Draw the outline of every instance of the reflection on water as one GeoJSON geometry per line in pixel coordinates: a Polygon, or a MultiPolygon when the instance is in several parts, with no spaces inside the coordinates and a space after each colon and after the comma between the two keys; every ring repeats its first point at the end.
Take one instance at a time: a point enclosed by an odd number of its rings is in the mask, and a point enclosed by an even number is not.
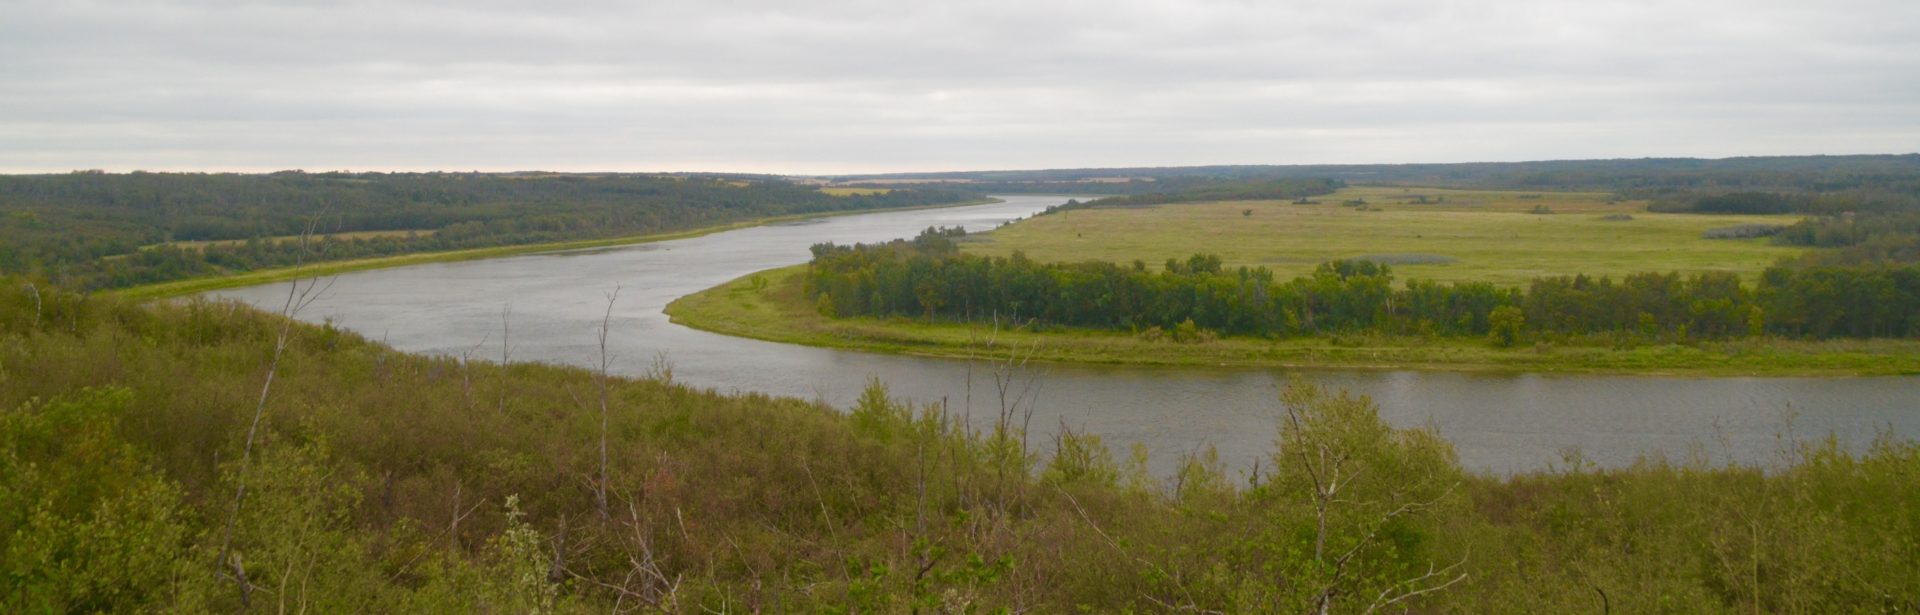
{"type": "MultiPolygon", "coordinates": [[[[657,353],[669,358],[677,380],[700,387],[816,398],[845,407],[871,377],[881,379],[897,394],[928,402],[945,401],[952,410],[986,421],[1000,405],[984,364],[970,371],[964,361],[878,355],[761,342],[706,333],[671,324],[660,311],[671,300],[755,271],[804,262],[814,242],[875,242],[912,235],[929,226],[963,226],[978,232],[1066,200],[1060,197],[1021,196],[991,205],[835,217],[743,229],[659,243],[345,273],[301,318],[317,322],[325,318],[406,351],[457,354],[484,340],[498,345],[503,310],[510,307],[514,359],[589,366],[597,356],[595,338],[608,290],[623,288],[614,312],[616,365],[623,373],[641,374],[657,353]]],[[[1455,444],[1466,467],[1500,473],[1544,469],[1572,450],[1605,467],[1625,465],[1642,455],[1766,465],[1784,460],[1793,439],[1823,438],[1830,433],[1858,451],[1884,429],[1908,438],[1920,431],[1920,377],[1832,378],[1679,378],[1622,376],[1502,375],[1369,371],[1305,373],[1324,384],[1372,396],[1388,420],[1399,426],[1432,426],[1455,444]]],[[[1290,376],[1273,370],[1188,369],[1050,365],[1029,374],[1039,379],[1034,442],[1041,442],[1062,423],[1101,436],[1118,450],[1143,441],[1154,451],[1155,468],[1164,471],[1177,453],[1211,445],[1234,467],[1244,467],[1271,450],[1277,427],[1277,393],[1290,376]]],[[[260,304],[285,296],[285,285],[266,285],[217,293],[260,304]]]]}

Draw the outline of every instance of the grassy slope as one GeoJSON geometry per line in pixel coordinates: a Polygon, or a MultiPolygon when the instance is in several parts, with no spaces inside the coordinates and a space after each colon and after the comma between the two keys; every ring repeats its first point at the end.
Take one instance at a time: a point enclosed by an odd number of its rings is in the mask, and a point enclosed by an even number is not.
{"type": "Polygon", "coordinates": [[[1769,264],[1799,249],[1770,245],[1765,239],[1711,240],[1700,238],[1707,229],[1750,223],[1788,224],[1798,218],[1787,216],[1715,216],[1646,213],[1642,202],[1607,203],[1607,195],[1596,193],[1531,193],[1371,187],[1347,189],[1318,199],[1318,205],[1295,205],[1285,201],[1246,201],[1070,211],[1060,215],[1042,216],[995,231],[965,245],[968,252],[1005,256],[1018,249],[1039,262],[1102,260],[1124,263],[1139,259],[1155,267],[1169,258],[1184,259],[1199,251],[1221,254],[1227,266],[1267,266],[1282,280],[1309,274],[1320,262],[1369,255],[1436,255],[1455,259],[1447,264],[1394,264],[1396,278],[1443,281],[1486,281],[1518,286],[1535,277],[1581,273],[1612,276],[1649,271],[1735,271],[1750,280],[1769,264]],[[1448,198],[1444,204],[1411,204],[1413,194],[1448,198]],[[1369,211],[1338,205],[1354,198],[1367,200],[1369,211]],[[1632,221],[1601,220],[1607,214],[1631,214],[1632,221]],[[1526,213],[1538,205],[1556,212],[1548,215],[1526,213]]]}
{"type": "Polygon", "coordinates": [[[309,277],[333,275],[356,271],[430,263],[475,260],[521,254],[627,245],[681,239],[778,222],[888,211],[899,211],[993,203],[996,198],[925,207],[895,208],[791,215],[756,219],[686,231],[599,239],[506,246],[437,252],[429,252],[319,263],[308,266],[259,270],[224,276],[179,280],[110,291],[113,295],[136,300],[158,299],[185,296],[216,290],[265,284],[309,277]]]}
{"type": "MultiPolygon", "coordinates": [[[[1751,340],[1690,346],[1664,345],[1628,349],[1541,346],[1498,350],[1477,339],[1426,340],[1408,337],[1311,338],[1275,341],[1253,338],[1227,338],[1196,344],[1144,340],[1128,333],[1072,329],[1046,332],[1002,331],[997,342],[1035,348],[1035,359],[1046,361],[1201,366],[1459,370],[1471,371],[1599,372],[1684,375],[1863,375],[1920,374],[1920,343],[1896,340],[1843,340],[1815,342],[1751,340]]],[[[675,301],[666,310],[673,322],[698,329],[777,342],[923,356],[968,357],[980,354],[978,343],[992,332],[978,325],[867,318],[832,319],[819,315],[802,296],[800,281],[803,265],[757,273],[675,301]]]]}

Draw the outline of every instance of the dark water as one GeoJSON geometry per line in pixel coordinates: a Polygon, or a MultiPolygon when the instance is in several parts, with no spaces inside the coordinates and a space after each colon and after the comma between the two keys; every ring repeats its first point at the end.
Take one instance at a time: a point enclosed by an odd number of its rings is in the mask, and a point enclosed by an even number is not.
{"type": "MultiPolygon", "coordinates": [[[[814,242],[877,241],[908,236],[933,224],[983,230],[1065,200],[1020,195],[994,205],[848,216],[753,228],[655,244],[345,273],[300,318],[317,322],[325,318],[406,351],[458,354],[486,341],[476,356],[499,358],[503,309],[510,309],[512,359],[588,365],[597,361],[596,334],[609,291],[622,286],[614,311],[615,368],[630,375],[643,372],[662,354],[680,382],[727,391],[751,391],[822,399],[842,407],[851,403],[869,378],[880,378],[897,394],[930,401],[945,399],[956,413],[967,411],[967,362],[867,354],[754,341],[706,333],[671,324],[660,311],[671,300],[755,271],[803,262],[814,242]]],[[[1455,443],[1466,467],[1500,474],[1547,468],[1571,449],[1604,466],[1626,465],[1643,455],[1772,466],[1784,460],[1791,442],[1833,436],[1858,451],[1884,430],[1906,439],[1920,433],[1920,377],[1830,378],[1690,378],[1558,375],[1479,375],[1393,371],[1305,373],[1318,381],[1375,397],[1389,421],[1402,426],[1431,426],[1455,443]]],[[[1053,365],[1029,371],[1037,401],[1031,423],[1038,443],[1063,423],[1100,435],[1119,451],[1142,441],[1154,452],[1154,466],[1164,471],[1176,453],[1212,444],[1233,467],[1245,467],[1270,450],[1276,431],[1277,393],[1289,376],[1278,371],[1107,367],[1053,365]]],[[[977,421],[996,414],[1000,405],[988,367],[973,367],[972,414],[977,421]]],[[[276,309],[287,292],[284,284],[218,292],[276,309]]]]}

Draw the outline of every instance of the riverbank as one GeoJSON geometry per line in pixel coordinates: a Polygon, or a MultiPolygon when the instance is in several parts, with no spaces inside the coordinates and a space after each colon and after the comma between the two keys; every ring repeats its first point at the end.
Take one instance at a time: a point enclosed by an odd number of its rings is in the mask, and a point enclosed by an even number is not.
{"type": "Polygon", "coordinates": [[[1047,331],[1003,330],[997,333],[983,325],[868,318],[833,319],[820,315],[804,297],[800,282],[806,264],[760,272],[673,301],[665,310],[672,322],[700,330],[769,341],[870,352],[949,358],[978,357],[987,338],[1002,348],[1016,346],[1036,360],[1067,363],[1276,368],[1384,370],[1397,369],[1479,372],[1546,372],[1689,376],[1855,376],[1920,374],[1920,342],[1901,340],[1740,340],[1689,345],[1651,345],[1632,348],[1538,345],[1499,350],[1478,339],[1364,336],[1275,340],[1251,338],[1224,338],[1198,343],[1150,340],[1124,332],[1055,328],[1047,331]]]}
{"type": "Polygon", "coordinates": [[[681,231],[618,237],[418,253],[317,263],[304,266],[257,270],[231,275],[185,279],[112,290],[105,293],[132,300],[166,299],[225,289],[267,284],[305,278],[330,276],[349,272],[432,263],[466,261],[535,253],[632,245],[690,238],[744,228],[784,222],[862,214],[922,210],[997,203],[1002,199],[986,198],[928,206],[840,211],[768,217],[681,231]]]}

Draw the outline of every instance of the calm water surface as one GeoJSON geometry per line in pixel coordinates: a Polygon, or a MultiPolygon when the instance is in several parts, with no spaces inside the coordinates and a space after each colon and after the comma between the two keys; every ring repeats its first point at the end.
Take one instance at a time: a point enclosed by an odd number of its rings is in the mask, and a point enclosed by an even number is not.
{"type": "MultiPolygon", "coordinates": [[[[642,374],[658,355],[667,358],[678,381],[697,386],[821,399],[844,408],[871,377],[885,381],[896,394],[924,401],[946,400],[956,412],[967,410],[969,369],[966,362],[868,354],[755,341],[707,333],[671,324],[661,311],[669,301],[755,271],[804,262],[814,242],[876,242],[911,235],[928,226],[963,226],[978,232],[1064,201],[1058,197],[1013,196],[996,205],[856,215],[752,228],[654,244],[345,273],[300,318],[316,322],[325,319],[410,352],[460,354],[485,340],[480,356],[499,357],[503,310],[510,310],[512,359],[589,366],[597,361],[595,338],[609,291],[621,287],[613,318],[614,366],[623,373],[642,374]]],[[[1792,442],[1833,436],[1858,451],[1884,431],[1906,439],[1920,433],[1920,377],[1830,378],[1684,378],[1616,376],[1313,371],[1309,377],[1376,398],[1386,419],[1400,426],[1431,426],[1455,443],[1465,466],[1494,474],[1545,469],[1573,450],[1604,467],[1626,465],[1642,455],[1764,465],[1781,463],[1792,442]]],[[[1031,372],[1037,402],[1031,422],[1037,442],[1063,423],[1098,435],[1122,452],[1135,441],[1149,445],[1156,469],[1166,471],[1176,453],[1212,444],[1231,465],[1243,468],[1271,450],[1277,423],[1277,391],[1290,376],[1280,371],[1050,365],[1031,372]]],[[[1000,403],[985,366],[973,368],[972,414],[978,422],[996,413],[1000,403]]],[[[277,309],[287,286],[274,284],[215,293],[277,309]]]]}

